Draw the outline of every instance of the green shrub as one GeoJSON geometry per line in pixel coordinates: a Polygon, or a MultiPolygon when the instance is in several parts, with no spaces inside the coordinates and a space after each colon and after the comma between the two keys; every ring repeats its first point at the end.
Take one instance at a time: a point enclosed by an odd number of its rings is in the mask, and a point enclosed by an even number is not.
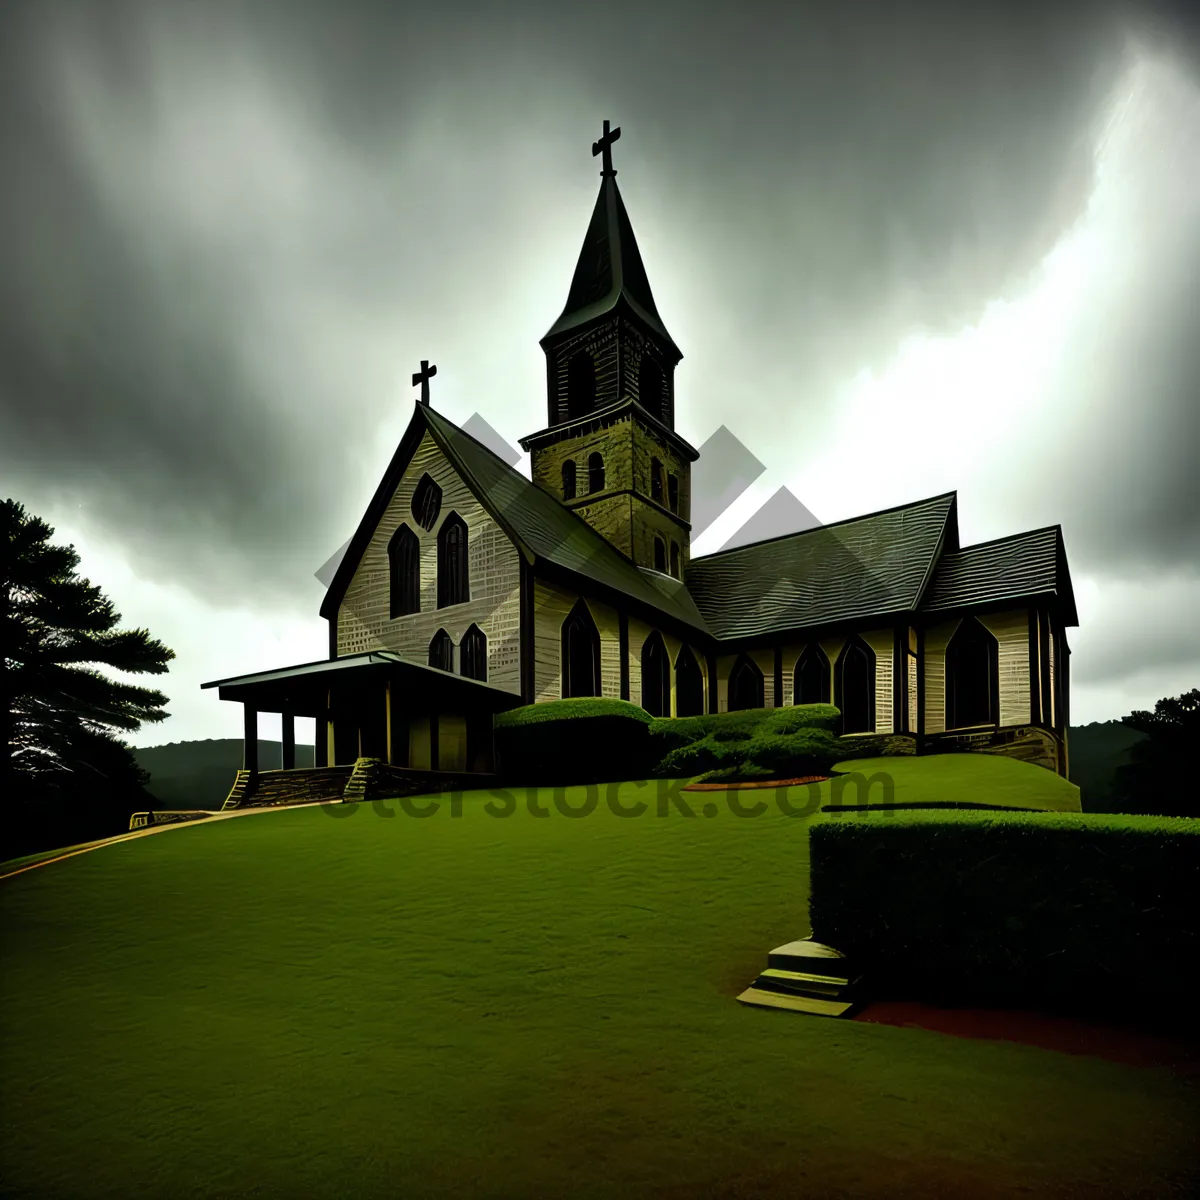
{"type": "Polygon", "coordinates": [[[698,782],[714,783],[721,782],[750,782],[760,780],[768,780],[774,777],[774,773],[768,768],[753,762],[745,762],[740,765],[717,768],[705,773],[699,778],[698,782]]]}
{"type": "Polygon", "coordinates": [[[646,778],[657,760],[650,736],[651,716],[631,702],[598,698],[579,698],[529,705],[498,716],[493,724],[499,772],[506,781],[527,786],[563,786],[646,778]]]}

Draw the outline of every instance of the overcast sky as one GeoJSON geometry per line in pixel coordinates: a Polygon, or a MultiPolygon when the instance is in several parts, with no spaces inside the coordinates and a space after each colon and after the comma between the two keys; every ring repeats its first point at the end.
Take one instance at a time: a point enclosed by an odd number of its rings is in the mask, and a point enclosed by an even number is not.
{"type": "Polygon", "coordinates": [[[546,425],[542,336],[560,313],[600,179],[590,147],[606,117],[623,130],[613,156],[661,316],[685,356],[677,374],[677,427],[696,446],[724,423],[767,470],[694,549],[714,551],[782,485],[825,522],[957,488],[964,544],[1061,522],[1078,599],[1081,628],[1071,631],[1074,720],[1109,720],[1200,684],[1200,35],[1184,4],[816,3],[440,4],[6,1],[0,15],[0,489],[49,521],[132,626],[146,626],[179,656],[163,684],[173,718],[134,737],[135,744],[240,735],[240,709],[198,689],[202,681],[325,657],[328,641],[315,572],[352,533],[413,411],[409,377],[424,357],[437,363],[433,403],[460,425],[477,412],[510,442],[546,425]]]}

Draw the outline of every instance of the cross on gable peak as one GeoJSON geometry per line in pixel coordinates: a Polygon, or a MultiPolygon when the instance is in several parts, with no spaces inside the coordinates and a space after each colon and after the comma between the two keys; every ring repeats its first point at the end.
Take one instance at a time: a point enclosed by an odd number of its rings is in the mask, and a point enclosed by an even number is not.
{"type": "Polygon", "coordinates": [[[602,154],[602,176],[616,176],[616,171],[612,166],[611,147],[612,143],[619,139],[621,132],[619,127],[610,131],[610,122],[606,118],[603,122],[603,134],[600,140],[593,143],[592,156],[602,154]]]}
{"type": "Polygon", "coordinates": [[[421,391],[419,403],[429,405],[429,381],[437,372],[437,366],[430,366],[428,360],[421,360],[421,371],[412,375],[412,382],[414,386],[420,385],[421,391]]]}

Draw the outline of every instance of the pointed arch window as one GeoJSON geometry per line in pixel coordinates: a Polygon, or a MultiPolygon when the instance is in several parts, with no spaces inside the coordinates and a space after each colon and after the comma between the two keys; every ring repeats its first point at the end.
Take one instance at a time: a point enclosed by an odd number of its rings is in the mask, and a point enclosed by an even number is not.
{"type": "Polygon", "coordinates": [[[599,452],[593,452],[588,458],[589,486],[589,494],[605,490],[605,469],[603,457],[599,452]]]}
{"type": "Polygon", "coordinates": [[[414,492],[411,509],[414,518],[420,526],[426,530],[431,530],[436,522],[441,509],[442,499],[442,489],[427,472],[421,477],[414,492]]]}
{"type": "Polygon", "coordinates": [[[451,512],[442,524],[437,536],[437,606],[441,608],[469,601],[470,597],[468,566],[468,533],[466,524],[458,514],[451,512]]]}
{"type": "Polygon", "coordinates": [[[666,573],[666,545],[662,538],[656,536],[654,539],[654,569],[661,572],[666,573]]]}
{"type": "Polygon", "coordinates": [[[657,457],[651,457],[651,499],[661,504],[663,500],[663,477],[662,464],[657,457]]]}
{"type": "Polygon", "coordinates": [[[594,359],[588,351],[580,350],[568,361],[567,380],[567,419],[571,420],[584,416],[594,408],[596,389],[596,376],[594,359]]]}
{"type": "Polygon", "coordinates": [[[487,637],[477,625],[471,624],[461,640],[459,657],[460,661],[459,672],[464,677],[481,681],[487,681],[487,637]]]}
{"type": "Polygon", "coordinates": [[[580,598],[562,625],[561,635],[562,698],[600,696],[600,640],[597,628],[586,603],[580,598]]]}
{"type": "Polygon", "coordinates": [[[875,652],[860,638],[855,636],[848,641],[839,657],[835,674],[835,703],[841,713],[841,733],[872,732],[875,726],[875,652]]]}
{"type": "Polygon", "coordinates": [[[679,513],[679,480],[677,474],[671,473],[668,476],[668,502],[671,513],[679,513]]]}
{"type": "Polygon", "coordinates": [[[418,536],[406,525],[402,524],[391,538],[388,547],[389,569],[390,619],[420,611],[420,548],[418,536]]]}
{"type": "Polygon", "coordinates": [[[439,629],[430,641],[428,653],[428,665],[441,670],[451,672],[453,671],[453,643],[448,633],[443,629],[439,629]]]}
{"type": "Polygon", "coordinates": [[[947,647],[945,663],[946,679],[946,728],[950,729],[999,723],[998,641],[975,617],[968,617],[960,622],[947,647]]]}
{"type": "Polygon", "coordinates": [[[678,580],[680,577],[680,546],[673,540],[670,547],[670,574],[678,580]]]}
{"type": "Polygon", "coordinates": [[[804,648],[795,666],[793,681],[793,703],[798,705],[811,704],[829,704],[831,699],[831,667],[828,658],[819,645],[813,643],[804,648]]]}
{"type": "Polygon", "coordinates": [[[660,365],[651,355],[643,355],[639,370],[639,400],[643,408],[662,420],[665,409],[664,398],[664,374],[660,365]]]}
{"type": "Polygon", "coordinates": [[[670,717],[670,661],[662,635],[657,630],[652,632],[643,644],[641,659],[642,682],[641,687],[641,707],[655,717],[670,717]]]}
{"type": "Polygon", "coordinates": [[[680,717],[702,715],[704,711],[704,681],[702,672],[696,657],[689,647],[685,645],[680,651],[676,663],[676,715],[680,717]]]}
{"type": "Polygon", "coordinates": [[[728,686],[728,711],[736,711],[764,707],[764,679],[761,669],[749,656],[742,654],[736,661],[731,671],[728,686]]]}
{"type": "Polygon", "coordinates": [[[577,491],[576,464],[574,460],[568,459],[562,465],[562,487],[564,500],[571,500],[576,498],[577,491]]]}

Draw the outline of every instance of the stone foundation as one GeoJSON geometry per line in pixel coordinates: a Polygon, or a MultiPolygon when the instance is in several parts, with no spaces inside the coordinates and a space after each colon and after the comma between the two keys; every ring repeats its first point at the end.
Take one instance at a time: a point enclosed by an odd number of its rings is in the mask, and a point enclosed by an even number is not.
{"type": "Polygon", "coordinates": [[[1063,751],[1058,739],[1046,729],[1034,726],[1028,726],[999,730],[990,729],[967,733],[930,735],[926,738],[925,753],[945,753],[960,750],[1002,755],[1041,766],[1056,773],[1062,773],[1061,766],[1063,751]]]}

